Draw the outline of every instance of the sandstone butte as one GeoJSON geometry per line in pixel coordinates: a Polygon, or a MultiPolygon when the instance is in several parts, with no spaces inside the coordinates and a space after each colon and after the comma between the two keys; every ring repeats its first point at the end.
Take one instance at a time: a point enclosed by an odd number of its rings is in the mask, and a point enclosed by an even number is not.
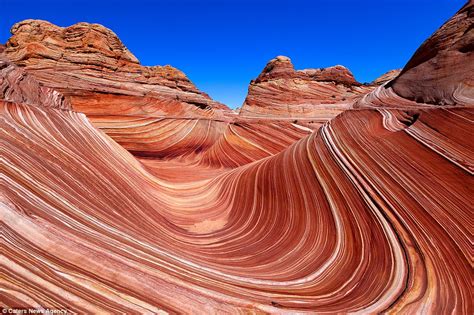
{"type": "Polygon", "coordinates": [[[0,122],[2,173],[0,196],[1,240],[0,263],[0,306],[64,309],[79,313],[254,313],[317,313],[472,314],[472,222],[474,154],[473,1],[469,1],[422,45],[399,73],[391,72],[369,84],[359,84],[344,66],[296,71],[286,56],[273,59],[250,85],[248,96],[238,115],[197,89],[182,72],[172,67],[143,67],[111,31],[99,25],[80,23],[63,29],[44,21],[26,20],[13,26],[11,39],[0,50],[0,122]]]}
{"type": "Polygon", "coordinates": [[[281,117],[306,118],[319,118],[322,123],[351,107],[351,105],[359,95],[367,93],[371,90],[371,86],[365,86],[355,80],[351,72],[342,65],[320,69],[295,70],[289,58],[284,56],[279,56],[274,59],[270,60],[260,75],[250,83],[247,96],[239,114],[244,117],[270,117],[274,116],[281,117]]]}

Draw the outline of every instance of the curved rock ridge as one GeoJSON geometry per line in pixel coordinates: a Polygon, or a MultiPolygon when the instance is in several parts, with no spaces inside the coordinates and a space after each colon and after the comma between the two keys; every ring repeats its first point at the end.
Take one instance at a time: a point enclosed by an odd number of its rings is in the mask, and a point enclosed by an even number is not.
{"type": "Polygon", "coordinates": [[[316,69],[295,70],[289,58],[284,56],[279,56],[270,60],[260,75],[249,84],[248,94],[240,111],[240,116],[247,117],[279,116],[283,117],[306,118],[310,117],[324,122],[350,107],[355,98],[373,89],[372,87],[363,85],[355,80],[351,72],[346,68],[340,65],[328,68],[316,69]]]}
{"type": "Polygon", "coordinates": [[[98,24],[80,23],[65,28],[40,20],[25,20],[14,25],[11,30],[12,35],[6,44],[4,53],[9,60],[23,68],[45,86],[53,88],[66,96],[70,101],[74,109],[85,113],[103,111],[113,114],[115,107],[120,114],[132,108],[132,116],[138,111],[145,115],[175,114],[178,107],[181,115],[191,115],[205,117],[222,115],[221,111],[227,114],[231,112],[226,106],[213,100],[206,94],[198,90],[190,80],[179,70],[170,66],[157,66],[151,67],[141,66],[135,56],[133,56],[112,31],[98,24]],[[91,107],[83,103],[93,102],[91,107]],[[146,106],[146,110],[135,109],[146,106]]]}
{"type": "Polygon", "coordinates": [[[399,76],[388,85],[396,93],[402,97],[421,103],[426,103],[438,105],[472,105],[474,97],[474,79],[472,73],[474,73],[474,2],[470,0],[456,14],[423,43],[406,65],[399,76]]]}

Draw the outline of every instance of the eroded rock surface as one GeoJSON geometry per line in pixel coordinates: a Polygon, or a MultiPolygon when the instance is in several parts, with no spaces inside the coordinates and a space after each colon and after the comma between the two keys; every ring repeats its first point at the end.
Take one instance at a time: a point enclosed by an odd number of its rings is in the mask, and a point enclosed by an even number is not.
{"type": "Polygon", "coordinates": [[[27,104],[35,106],[42,105],[40,106],[62,109],[71,109],[71,105],[64,97],[61,93],[53,89],[42,86],[34,77],[26,73],[26,71],[13,64],[0,54],[0,99],[12,102],[27,104]]]}

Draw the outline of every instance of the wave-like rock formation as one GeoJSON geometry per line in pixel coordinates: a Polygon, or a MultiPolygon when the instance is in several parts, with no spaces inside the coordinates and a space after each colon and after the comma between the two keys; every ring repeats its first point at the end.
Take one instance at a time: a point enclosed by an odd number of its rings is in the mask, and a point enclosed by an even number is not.
{"type": "MultiPolygon", "coordinates": [[[[1,211],[5,243],[2,258],[3,282],[2,301],[7,304],[65,308],[80,312],[119,311],[155,312],[159,310],[193,312],[233,312],[253,309],[271,312],[281,309],[327,313],[357,311],[366,313],[383,311],[408,312],[470,313],[472,309],[470,292],[471,250],[467,224],[473,184],[472,110],[432,110],[409,114],[393,110],[367,110],[347,112],[277,155],[218,174],[207,180],[190,178],[184,183],[175,183],[155,177],[144,169],[127,151],[99,132],[81,114],[3,102],[2,107],[2,138],[6,145],[1,211]]],[[[182,168],[174,173],[175,177],[184,176],[182,168]]]]}
{"type": "Polygon", "coordinates": [[[374,87],[363,85],[356,81],[352,74],[347,68],[340,66],[318,69],[295,70],[289,58],[284,56],[279,56],[270,61],[259,76],[249,84],[248,94],[239,114],[244,117],[269,117],[273,116],[299,118],[305,118],[309,117],[317,119],[321,122],[325,122],[350,107],[355,98],[370,91],[374,87]]]}
{"type": "MultiPolygon", "coordinates": [[[[0,222],[0,307],[64,309],[77,313],[179,313],[206,314],[317,313],[472,314],[472,213],[474,178],[474,99],[467,99],[471,92],[462,92],[464,102],[455,105],[419,103],[396,93],[393,83],[409,72],[402,73],[394,80],[382,79],[379,87],[358,84],[344,68],[296,72],[285,57],[272,61],[252,87],[277,86],[279,92],[260,97],[262,109],[242,112],[237,116],[218,106],[202,109],[188,102],[165,110],[162,103],[154,108],[155,97],[169,99],[169,93],[160,94],[157,82],[151,97],[123,92],[132,82],[124,83],[119,97],[133,97],[137,100],[106,107],[104,99],[86,98],[95,93],[119,104],[109,86],[127,76],[127,69],[105,72],[103,81],[96,81],[101,93],[86,85],[92,70],[65,71],[61,75],[69,78],[68,86],[45,79],[52,71],[38,65],[59,66],[69,63],[59,58],[55,62],[42,60],[44,56],[22,59],[19,47],[44,33],[43,27],[30,29],[36,22],[54,28],[51,36],[41,37],[41,43],[54,51],[57,31],[76,44],[75,29],[94,37],[101,26],[85,24],[63,29],[31,20],[17,25],[33,38],[9,42],[0,62],[0,137],[1,141],[0,222]],[[330,89],[345,94],[351,88],[351,102],[347,97],[344,111],[318,128],[321,116],[294,117],[301,100],[318,109],[330,89]],[[309,87],[295,97],[297,81],[309,87]],[[282,109],[285,96],[292,106],[282,109]]],[[[121,62],[138,65],[111,33],[106,32],[111,53],[119,53],[121,62]]],[[[94,52],[87,63],[106,61],[94,52]]],[[[172,87],[167,92],[199,94],[172,87]]]]}

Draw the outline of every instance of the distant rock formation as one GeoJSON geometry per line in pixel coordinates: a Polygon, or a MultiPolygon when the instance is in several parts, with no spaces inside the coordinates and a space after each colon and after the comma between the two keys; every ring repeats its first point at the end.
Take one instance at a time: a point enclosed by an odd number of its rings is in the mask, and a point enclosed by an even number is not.
{"type": "Polygon", "coordinates": [[[397,77],[400,74],[401,70],[402,69],[393,69],[395,70],[391,70],[385,73],[371,82],[371,85],[375,85],[378,86],[390,81],[397,77]]]}
{"type": "Polygon", "coordinates": [[[315,69],[295,70],[290,58],[283,56],[278,56],[268,62],[260,75],[249,84],[248,94],[240,111],[240,116],[274,116],[299,118],[304,117],[311,117],[325,121],[335,116],[343,110],[347,109],[356,97],[373,89],[358,82],[347,68],[339,65],[327,68],[315,69]]]}
{"type": "Polygon", "coordinates": [[[159,66],[149,67],[140,65],[137,59],[122,43],[112,31],[99,24],[79,23],[65,28],[40,20],[25,20],[14,25],[11,30],[12,36],[8,41],[3,52],[10,61],[23,68],[45,86],[52,88],[64,94],[70,101],[74,109],[89,114],[99,115],[104,113],[117,114],[156,116],[164,115],[193,116],[218,116],[218,111],[231,112],[226,106],[213,100],[206,94],[198,90],[190,80],[179,70],[170,66],[159,66]]]}
{"type": "Polygon", "coordinates": [[[356,81],[351,72],[343,66],[339,65],[332,67],[316,69],[295,70],[290,58],[285,56],[277,56],[277,57],[269,61],[262,72],[254,82],[259,83],[272,80],[285,79],[295,79],[297,78],[307,80],[332,82],[350,85],[360,85],[360,83],[356,81]]]}

